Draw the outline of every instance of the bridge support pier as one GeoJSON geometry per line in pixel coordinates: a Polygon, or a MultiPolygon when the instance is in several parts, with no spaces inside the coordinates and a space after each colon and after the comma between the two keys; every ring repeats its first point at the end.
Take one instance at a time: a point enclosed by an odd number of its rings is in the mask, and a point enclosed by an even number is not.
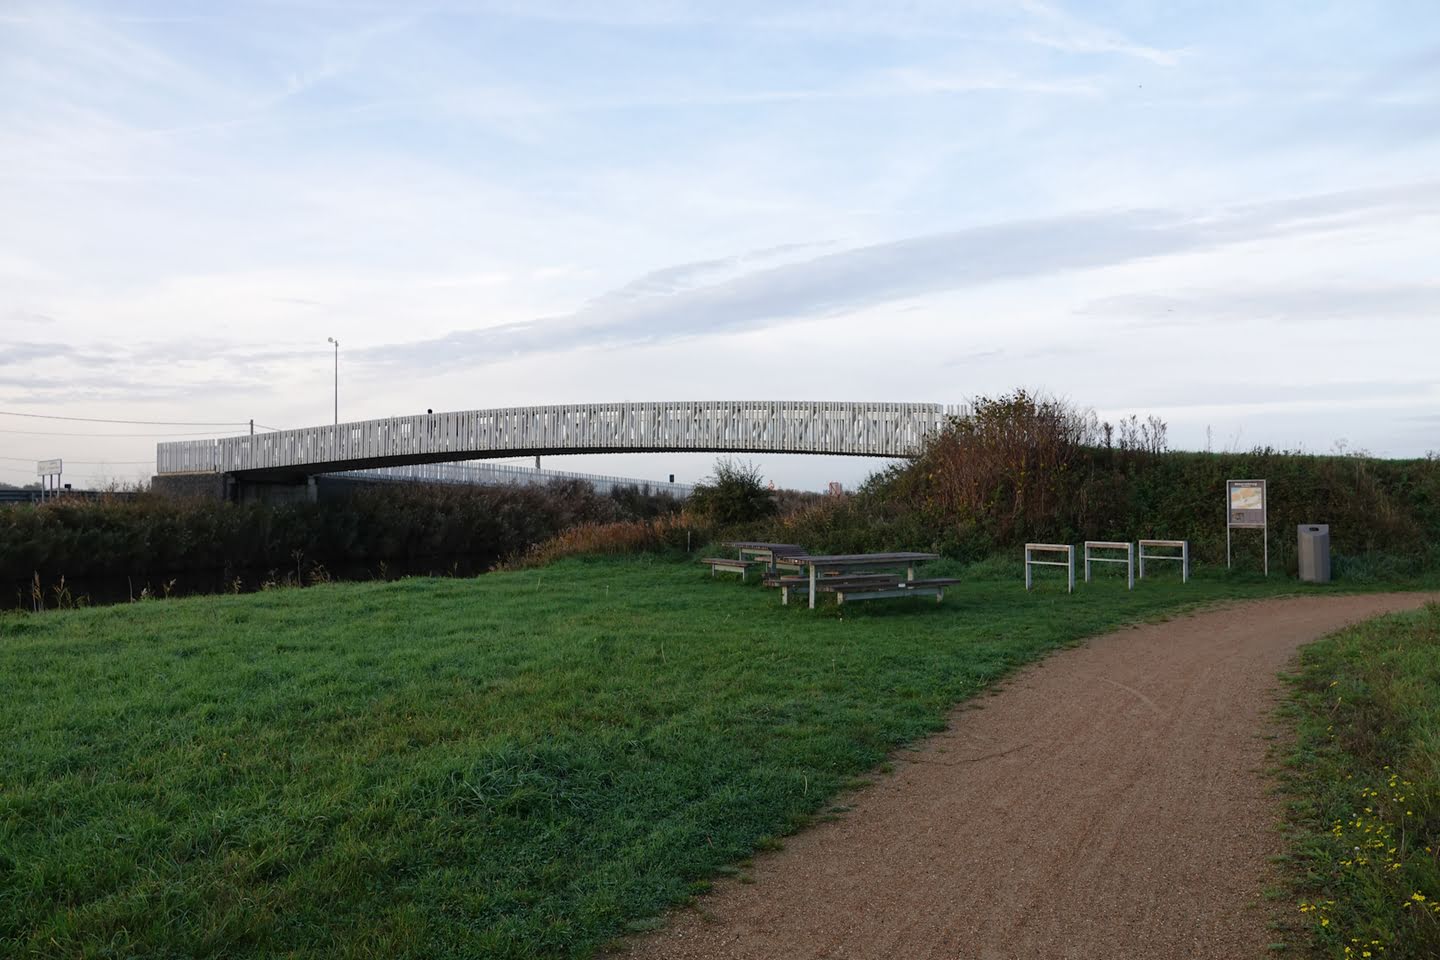
{"type": "Polygon", "coordinates": [[[318,500],[318,477],[312,476],[302,481],[260,481],[226,474],[225,481],[225,496],[233,502],[242,504],[257,503],[272,504],[314,502],[318,500]]]}

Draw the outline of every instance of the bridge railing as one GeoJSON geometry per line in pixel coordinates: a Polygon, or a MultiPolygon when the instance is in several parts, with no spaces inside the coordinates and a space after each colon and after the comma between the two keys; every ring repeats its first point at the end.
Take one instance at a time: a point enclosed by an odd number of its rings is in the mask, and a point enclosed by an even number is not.
{"type": "Polygon", "coordinates": [[[466,485],[495,485],[504,484],[541,485],[556,481],[578,481],[588,484],[598,493],[606,495],[619,488],[641,488],[655,494],[668,494],[680,499],[688,498],[694,490],[694,485],[617,476],[541,469],[504,464],[439,462],[331,473],[324,475],[340,479],[385,482],[421,482],[466,485]]]}
{"type": "Polygon", "coordinates": [[[777,401],[709,401],[564,405],[490,409],[379,419],[212,440],[161,443],[157,450],[157,473],[219,472],[315,467],[319,473],[328,465],[443,456],[457,460],[508,452],[702,451],[783,452],[899,457],[912,456],[955,415],[965,408],[935,404],[777,401]]]}
{"type": "Polygon", "coordinates": [[[214,440],[164,442],[157,444],[157,474],[168,474],[214,472],[220,470],[218,441],[214,440]]]}

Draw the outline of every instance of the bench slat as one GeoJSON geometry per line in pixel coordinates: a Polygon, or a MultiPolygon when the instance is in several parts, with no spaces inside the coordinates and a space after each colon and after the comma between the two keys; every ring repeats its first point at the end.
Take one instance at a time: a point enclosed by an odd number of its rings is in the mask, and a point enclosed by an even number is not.
{"type": "Polygon", "coordinates": [[[913,587],[905,586],[893,588],[882,587],[841,589],[836,591],[838,603],[891,598],[900,598],[922,596],[934,596],[937,603],[943,601],[944,585],[936,585],[913,587]]]}

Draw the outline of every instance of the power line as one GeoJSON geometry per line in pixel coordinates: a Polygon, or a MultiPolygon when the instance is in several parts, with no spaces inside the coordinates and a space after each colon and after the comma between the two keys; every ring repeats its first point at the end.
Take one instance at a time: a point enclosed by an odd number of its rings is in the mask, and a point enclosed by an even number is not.
{"type": "Polygon", "coordinates": [[[0,429],[0,433],[8,434],[55,437],[117,438],[154,438],[192,436],[212,436],[214,431],[170,433],[142,433],[122,434],[100,433],[73,433],[0,429]]]}
{"type": "Polygon", "coordinates": [[[247,426],[250,421],[222,422],[173,421],[129,420],[97,418],[90,418],[5,411],[0,411],[0,415],[33,418],[102,423],[110,423],[136,425],[191,426],[247,426]]]}
{"type": "MultiPolygon", "coordinates": [[[[74,460],[67,458],[63,458],[65,463],[105,466],[112,465],[131,465],[150,464],[155,463],[153,459],[134,461],[106,460],[100,461],[92,461],[74,460]]],[[[21,458],[0,456],[0,460],[21,463],[34,464],[39,458],[21,458]]]]}

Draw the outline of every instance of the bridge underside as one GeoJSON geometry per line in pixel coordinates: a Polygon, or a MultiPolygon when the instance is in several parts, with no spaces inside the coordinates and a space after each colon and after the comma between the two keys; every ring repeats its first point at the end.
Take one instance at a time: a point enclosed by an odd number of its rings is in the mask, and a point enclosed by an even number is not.
{"type": "Polygon", "coordinates": [[[793,450],[781,451],[760,447],[749,448],[739,447],[711,448],[683,447],[618,447],[574,448],[536,447],[477,452],[458,458],[452,453],[412,454],[317,462],[299,467],[275,467],[226,471],[226,476],[245,481],[297,483],[315,475],[377,468],[475,460],[607,454],[674,453],[755,454],[771,454],[779,452],[790,454],[827,456],[853,456],[877,458],[896,458],[896,454],[869,453],[817,450],[793,450]]]}

